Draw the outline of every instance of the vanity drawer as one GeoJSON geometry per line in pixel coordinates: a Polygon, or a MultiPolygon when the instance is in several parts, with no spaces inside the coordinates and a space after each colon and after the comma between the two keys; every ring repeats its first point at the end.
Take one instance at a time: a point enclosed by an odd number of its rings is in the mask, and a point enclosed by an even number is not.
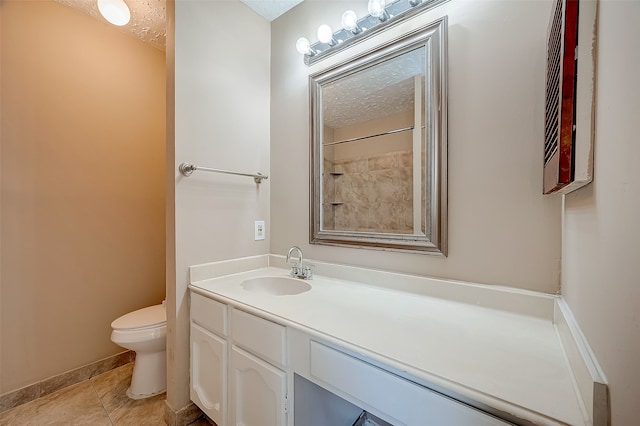
{"type": "Polygon", "coordinates": [[[191,294],[191,321],[210,331],[223,336],[228,336],[227,317],[227,306],[224,304],[193,292],[191,294]]]}
{"type": "Polygon", "coordinates": [[[286,363],[286,328],[278,324],[236,309],[231,309],[231,337],[235,344],[253,353],[263,359],[277,366],[284,367],[286,363]]]}
{"type": "Polygon", "coordinates": [[[408,425],[428,424],[444,425],[505,426],[510,424],[455,400],[435,392],[373,365],[337,350],[314,341],[310,341],[310,374],[314,381],[331,391],[353,403],[395,424],[408,425]]]}

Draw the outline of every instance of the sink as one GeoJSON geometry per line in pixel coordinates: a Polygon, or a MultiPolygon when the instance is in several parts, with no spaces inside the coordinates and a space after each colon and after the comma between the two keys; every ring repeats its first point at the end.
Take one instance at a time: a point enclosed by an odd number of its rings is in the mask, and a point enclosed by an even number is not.
{"type": "Polygon", "coordinates": [[[311,285],[300,279],[285,277],[258,277],[245,280],[241,285],[245,290],[261,294],[276,295],[276,296],[289,295],[295,295],[311,290],[311,285]]]}

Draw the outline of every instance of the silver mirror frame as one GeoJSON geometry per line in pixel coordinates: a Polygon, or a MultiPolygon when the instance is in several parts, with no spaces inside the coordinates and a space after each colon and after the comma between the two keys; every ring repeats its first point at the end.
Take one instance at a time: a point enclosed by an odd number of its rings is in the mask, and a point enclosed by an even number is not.
{"type": "Polygon", "coordinates": [[[365,248],[447,256],[447,16],[438,20],[343,62],[309,76],[311,149],[310,158],[310,244],[316,244],[365,248]],[[322,206],[322,104],[321,89],[322,85],[363,68],[370,66],[419,47],[424,47],[426,52],[427,72],[425,88],[427,123],[431,124],[426,134],[428,155],[427,172],[430,185],[428,192],[430,211],[427,215],[430,231],[429,235],[402,234],[325,230],[321,228],[322,206]]]}

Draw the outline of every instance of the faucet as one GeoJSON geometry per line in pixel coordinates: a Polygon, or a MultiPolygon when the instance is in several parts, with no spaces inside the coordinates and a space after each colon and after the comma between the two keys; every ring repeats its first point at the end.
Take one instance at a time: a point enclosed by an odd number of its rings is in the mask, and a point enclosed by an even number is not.
{"type": "Polygon", "coordinates": [[[292,253],[297,251],[298,258],[295,262],[291,269],[291,276],[296,278],[305,279],[312,279],[312,271],[310,266],[304,265],[303,260],[303,254],[301,249],[297,246],[292,246],[289,250],[286,257],[286,263],[290,263],[292,253]]]}

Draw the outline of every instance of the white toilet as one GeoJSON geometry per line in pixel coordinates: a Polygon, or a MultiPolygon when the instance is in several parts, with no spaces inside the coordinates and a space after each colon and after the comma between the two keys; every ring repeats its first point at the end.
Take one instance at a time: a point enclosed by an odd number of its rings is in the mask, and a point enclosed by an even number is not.
{"type": "Polygon", "coordinates": [[[112,329],[111,340],[120,346],[136,352],[136,356],[131,384],[126,394],[133,399],[140,399],[163,393],[166,389],[166,312],[164,304],[153,306],[137,310],[124,315],[115,320],[111,323],[112,329]]]}

